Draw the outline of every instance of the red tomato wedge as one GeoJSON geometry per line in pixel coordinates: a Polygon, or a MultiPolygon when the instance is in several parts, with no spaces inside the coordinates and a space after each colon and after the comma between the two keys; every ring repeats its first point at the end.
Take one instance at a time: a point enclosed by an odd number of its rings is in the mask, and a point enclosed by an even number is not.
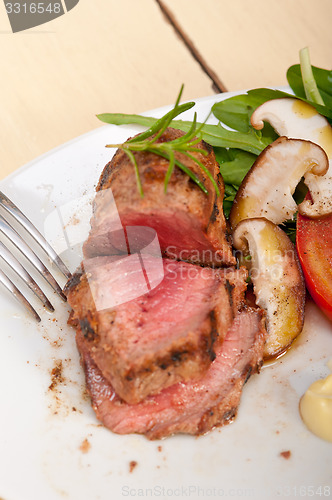
{"type": "Polygon", "coordinates": [[[306,283],[307,288],[313,299],[322,311],[332,320],[332,214],[318,219],[310,219],[298,213],[297,221],[296,244],[297,250],[302,267],[306,283]]]}

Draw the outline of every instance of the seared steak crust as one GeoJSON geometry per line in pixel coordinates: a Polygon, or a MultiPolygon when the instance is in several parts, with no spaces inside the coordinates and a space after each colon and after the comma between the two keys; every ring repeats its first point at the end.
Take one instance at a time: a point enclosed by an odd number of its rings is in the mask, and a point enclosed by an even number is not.
{"type": "MultiPolygon", "coordinates": [[[[207,370],[215,357],[215,350],[225,335],[234,317],[243,305],[247,273],[244,268],[237,270],[204,268],[187,263],[163,259],[164,278],[156,288],[134,299],[113,307],[97,310],[94,291],[98,289],[98,294],[102,294],[104,300],[108,294],[114,297],[117,285],[112,279],[114,260],[107,257],[93,259],[89,264],[89,271],[82,274],[79,280],[75,279],[66,289],[68,301],[73,310],[69,322],[78,329],[89,353],[103,375],[112,385],[120,397],[129,403],[134,404],[170,385],[202,376],[207,370]]],[[[136,279],[136,268],[131,271],[126,259],[115,261],[120,287],[126,278],[131,285],[136,279]]],[[[151,256],[152,263],[156,260],[151,256]]]]}
{"type": "MultiPolygon", "coordinates": [[[[157,232],[162,251],[165,257],[182,260],[204,265],[223,266],[236,265],[226,234],[226,225],[222,207],[224,186],[212,148],[202,141],[196,146],[206,151],[206,155],[199,153],[193,153],[211,174],[219,186],[220,194],[218,197],[211,181],[194,161],[181,153],[176,153],[175,157],[188,167],[200,180],[208,191],[207,195],[184,173],[177,167],[175,167],[168,186],[167,193],[164,192],[164,180],[169,164],[167,160],[153,153],[139,152],[135,154],[144,193],[143,199],[139,194],[133,165],[123,150],[118,150],[111,161],[105,167],[97,187],[99,193],[110,190],[112,194],[106,202],[104,196],[96,197],[90,235],[84,246],[85,257],[92,257],[100,255],[111,255],[115,251],[110,242],[110,233],[119,229],[118,213],[123,226],[148,226],[157,232]],[[114,200],[118,214],[114,213],[114,200]]],[[[168,128],[157,141],[171,141],[183,135],[179,130],[168,128]]]]}
{"type": "Polygon", "coordinates": [[[251,374],[260,370],[266,333],[263,314],[259,309],[245,308],[237,314],[223,341],[216,350],[216,357],[209,369],[200,379],[175,384],[135,405],[126,404],[117,394],[112,386],[104,377],[92,358],[86,342],[80,330],[77,331],[77,342],[85,372],[87,385],[97,417],[110,429],[118,434],[137,433],[145,434],[149,439],[158,439],[177,433],[202,434],[217,426],[225,425],[235,417],[239,403],[243,386],[251,374]]]}

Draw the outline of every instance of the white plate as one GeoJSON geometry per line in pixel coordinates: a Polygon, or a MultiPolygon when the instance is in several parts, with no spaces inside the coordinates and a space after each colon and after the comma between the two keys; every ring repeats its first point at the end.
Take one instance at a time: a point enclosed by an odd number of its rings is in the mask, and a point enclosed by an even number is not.
{"type": "MultiPolygon", "coordinates": [[[[302,335],[290,352],[276,363],[264,368],[260,375],[253,376],[245,387],[237,419],[230,425],[214,431],[203,437],[177,436],[161,441],[151,442],[141,435],[118,436],[103,428],[96,419],[85,392],[84,380],[74,340],[74,331],[66,325],[68,307],[55,298],[56,313],[52,315],[42,311],[42,322],[39,326],[1,289],[0,307],[0,498],[6,500],[55,500],[67,498],[77,500],[119,500],[126,497],[162,498],[247,497],[258,499],[307,496],[318,498],[329,496],[332,483],[332,446],[308,432],[301,420],[298,410],[299,398],[312,381],[329,373],[326,363],[332,356],[332,326],[311,302],[307,306],[305,327],[302,335]],[[53,390],[48,389],[54,379],[53,369],[61,360],[63,378],[53,390]],[[291,451],[288,459],[281,454],[286,451],[291,451]],[[130,462],[138,462],[131,472],[130,462]]],[[[18,204],[43,232],[45,219],[57,208],[73,200],[92,194],[102,168],[111,157],[112,151],[104,147],[106,143],[122,141],[137,131],[137,127],[103,126],[39,158],[0,183],[0,188],[18,204]]],[[[198,118],[204,119],[215,101],[225,98],[230,94],[197,100],[198,118]]],[[[83,240],[86,229],[77,224],[83,213],[73,210],[71,220],[66,224],[83,240]]],[[[67,262],[73,271],[75,264],[73,255],[66,255],[67,262]]],[[[161,116],[163,109],[152,112],[156,116],[161,116]]],[[[49,237],[57,238],[55,226],[53,233],[49,237]]],[[[191,110],[183,118],[194,116],[191,110]]]]}

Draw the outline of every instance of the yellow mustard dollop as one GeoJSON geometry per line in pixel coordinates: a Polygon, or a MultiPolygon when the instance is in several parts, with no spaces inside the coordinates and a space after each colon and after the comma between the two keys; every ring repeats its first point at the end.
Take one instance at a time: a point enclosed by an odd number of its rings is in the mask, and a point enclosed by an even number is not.
{"type": "Polygon", "coordinates": [[[300,412],[303,420],[308,429],[316,435],[325,440],[332,442],[332,373],[324,379],[315,381],[308,389],[300,400],[300,412]]]}

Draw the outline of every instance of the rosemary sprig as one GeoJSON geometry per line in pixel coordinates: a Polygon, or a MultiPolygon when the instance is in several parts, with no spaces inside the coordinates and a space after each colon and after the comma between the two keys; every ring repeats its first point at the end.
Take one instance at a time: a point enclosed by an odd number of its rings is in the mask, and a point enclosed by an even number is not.
{"type": "Polygon", "coordinates": [[[127,155],[132,162],[135,169],[137,184],[140,195],[144,196],[137,163],[134,153],[144,151],[156,154],[168,160],[169,164],[165,177],[164,188],[165,194],[175,166],[179,168],[191,178],[200,188],[206,194],[208,194],[207,189],[194,172],[176,157],[174,153],[179,152],[186,156],[197,164],[211,181],[219,197],[220,193],[218,186],[210,172],[198,158],[192,153],[200,153],[207,156],[207,151],[197,146],[201,139],[201,130],[205,123],[200,124],[197,128],[197,119],[196,112],[188,131],[182,136],[172,140],[173,141],[157,142],[175,117],[194,106],[194,101],[179,105],[183,89],[183,84],[182,86],[173,109],[152,124],[149,129],[121,144],[109,144],[105,147],[122,149],[127,155]]]}

